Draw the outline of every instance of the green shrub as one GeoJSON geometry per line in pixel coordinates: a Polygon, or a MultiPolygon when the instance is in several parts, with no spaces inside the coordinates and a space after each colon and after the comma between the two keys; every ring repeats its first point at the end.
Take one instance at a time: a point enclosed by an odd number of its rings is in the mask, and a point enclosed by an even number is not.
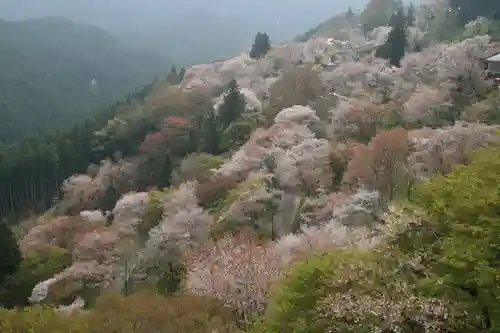
{"type": "Polygon", "coordinates": [[[252,119],[246,119],[242,118],[233,122],[226,128],[222,134],[220,146],[220,151],[229,151],[240,147],[246,143],[257,126],[256,122],[252,119]]]}
{"type": "Polygon", "coordinates": [[[146,205],[143,214],[139,223],[137,227],[137,231],[140,239],[143,241],[147,240],[149,230],[154,227],[158,225],[162,218],[163,213],[162,200],[166,194],[171,190],[165,189],[163,190],[153,190],[148,193],[149,199],[146,205]]]}
{"type": "Polygon", "coordinates": [[[209,154],[205,153],[195,153],[190,155],[183,159],[178,169],[174,171],[173,175],[173,179],[174,183],[179,184],[186,181],[197,180],[195,181],[202,182],[208,180],[213,174],[212,170],[220,167],[224,163],[224,159],[222,157],[209,154]]]}
{"type": "Polygon", "coordinates": [[[28,252],[24,257],[18,271],[4,282],[0,288],[0,302],[4,307],[25,306],[29,305],[28,299],[31,295],[32,289],[37,283],[48,279],[64,269],[70,266],[72,262],[71,254],[67,250],[54,246],[46,246],[42,248],[28,252]]]}
{"type": "MultiPolygon", "coordinates": [[[[254,332],[277,333],[285,332],[304,333],[322,333],[326,332],[347,333],[371,333],[378,332],[382,326],[386,329],[382,332],[398,332],[411,333],[424,332],[423,327],[434,327],[436,332],[443,332],[457,320],[457,312],[450,312],[449,303],[437,301],[422,295],[416,290],[417,280],[411,265],[407,265],[405,260],[396,253],[387,251],[383,253],[371,252],[361,252],[349,249],[335,251],[298,264],[280,286],[275,286],[280,289],[271,299],[261,323],[256,324],[254,332]]],[[[465,330],[456,330],[453,332],[469,332],[465,330]]]]}
{"type": "Polygon", "coordinates": [[[328,325],[321,321],[317,310],[317,306],[327,293],[328,283],[340,261],[345,261],[349,258],[342,252],[334,252],[326,255],[318,256],[304,262],[297,264],[283,284],[279,286],[279,291],[272,297],[264,315],[261,325],[257,325],[258,330],[268,333],[274,332],[279,333],[283,332],[308,333],[325,332],[328,325]]]}
{"type": "Polygon", "coordinates": [[[16,310],[12,310],[0,309],[0,332],[5,333],[80,333],[89,332],[79,325],[73,325],[73,316],[62,316],[56,313],[53,308],[38,305],[32,307],[16,310]]]}

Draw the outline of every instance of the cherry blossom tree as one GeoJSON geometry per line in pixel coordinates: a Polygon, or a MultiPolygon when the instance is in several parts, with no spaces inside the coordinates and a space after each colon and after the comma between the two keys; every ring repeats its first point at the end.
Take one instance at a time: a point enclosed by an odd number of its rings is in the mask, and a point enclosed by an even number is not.
{"type": "Polygon", "coordinates": [[[270,247],[257,241],[250,236],[245,234],[225,237],[214,244],[209,244],[186,257],[186,264],[189,269],[186,280],[186,290],[192,294],[204,296],[211,296],[219,299],[227,305],[237,309],[245,322],[249,323],[250,315],[262,312],[265,306],[267,293],[271,283],[279,276],[281,264],[284,258],[278,257],[270,247]]]}
{"type": "Polygon", "coordinates": [[[416,124],[427,126],[437,126],[443,124],[442,113],[452,106],[450,102],[451,97],[447,94],[446,90],[438,88],[431,88],[428,86],[422,85],[414,92],[406,103],[401,113],[403,119],[406,123],[415,125],[416,124]]]}
{"type": "Polygon", "coordinates": [[[405,81],[437,87],[443,88],[449,91],[460,86],[466,95],[481,93],[484,89],[483,75],[484,73],[477,60],[482,52],[486,50],[489,44],[489,36],[477,36],[458,43],[446,44],[439,44],[423,49],[422,52],[408,54],[407,56],[402,59],[401,66],[398,72],[405,81]]]}
{"type": "Polygon", "coordinates": [[[171,268],[179,263],[182,255],[184,251],[206,241],[209,237],[209,227],[213,221],[212,217],[205,212],[199,205],[195,193],[196,183],[182,183],[178,189],[162,197],[163,215],[162,219],[156,226],[149,230],[149,238],[144,247],[138,251],[137,256],[131,260],[127,262],[127,271],[123,271],[120,279],[126,281],[127,279],[138,280],[144,279],[149,272],[153,274],[156,273],[151,269],[156,270],[162,266],[171,268]]]}
{"type": "Polygon", "coordinates": [[[401,185],[401,178],[405,179],[406,171],[406,159],[409,153],[409,147],[408,134],[406,130],[399,128],[377,134],[367,146],[360,144],[354,152],[353,158],[349,164],[345,179],[345,183],[364,186],[370,189],[377,190],[390,200],[393,198],[395,190],[401,185]]]}
{"type": "Polygon", "coordinates": [[[61,217],[57,217],[46,220],[40,220],[37,225],[32,228],[23,238],[20,242],[20,247],[23,253],[46,245],[56,245],[63,248],[72,249],[78,237],[99,228],[104,226],[104,220],[92,221],[87,221],[78,216],[74,216],[70,217],[66,216],[61,217]]]}
{"type": "Polygon", "coordinates": [[[321,80],[317,71],[308,66],[309,67],[298,67],[285,71],[277,81],[273,83],[269,90],[270,98],[270,106],[264,111],[269,117],[273,117],[282,110],[297,105],[307,105],[318,98],[323,92],[323,85],[321,80]]]}
{"type": "Polygon", "coordinates": [[[383,106],[375,103],[371,99],[366,98],[351,99],[339,102],[339,106],[331,111],[332,115],[328,130],[329,136],[334,139],[345,141],[352,139],[365,143],[369,142],[381,127],[385,110],[383,106]]]}
{"type": "Polygon", "coordinates": [[[455,125],[436,129],[425,128],[420,130],[410,131],[409,136],[416,150],[409,157],[408,163],[413,176],[418,179],[427,178],[437,173],[444,174],[452,171],[453,167],[458,164],[462,164],[467,162],[472,152],[481,148],[496,144],[500,141],[500,137],[497,132],[499,127],[476,123],[457,122],[455,125]]]}
{"type": "Polygon", "coordinates": [[[378,98],[383,98],[393,87],[397,78],[396,70],[387,65],[386,61],[379,59],[368,59],[364,61],[343,62],[331,71],[322,72],[322,78],[326,86],[327,91],[332,91],[343,96],[350,96],[358,94],[363,91],[368,91],[378,98]]]}

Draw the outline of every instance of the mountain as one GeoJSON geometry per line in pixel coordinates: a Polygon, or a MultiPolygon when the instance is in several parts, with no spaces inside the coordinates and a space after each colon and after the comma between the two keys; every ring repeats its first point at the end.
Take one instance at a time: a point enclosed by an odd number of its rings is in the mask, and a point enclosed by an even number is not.
{"type": "Polygon", "coordinates": [[[111,103],[151,81],[158,74],[167,73],[167,63],[163,56],[149,52],[137,51],[129,47],[99,28],[75,23],[61,18],[45,18],[16,22],[0,21],[0,99],[0,142],[6,142],[42,131],[61,128],[83,119],[91,112],[106,104],[111,103]]]}
{"type": "MultiPolygon", "coordinates": [[[[296,36],[294,40],[301,41],[305,41],[314,36],[325,37],[333,37],[338,35],[339,31],[348,27],[354,27],[359,24],[363,24],[366,19],[366,16],[371,16],[374,14],[370,12],[370,5],[378,9],[385,6],[397,4],[396,1],[390,0],[379,2],[376,0],[369,0],[367,8],[360,10],[360,7],[357,7],[355,3],[350,6],[353,16],[347,19],[347,11],[339,12],[311,28],[303,33],[296,36]]],[[[411,3],[418,6],[423,3],[423,0],[417,0],[413,1],[409,0],[404,0],[403,3],[408,6],[411,3]]]]}
{"type": "MultiPolygon", "coordinates": [[[[252,58],[247,51],[227,59],[188,67],[182,80],[159,79],[125,101],[119,102],[69,130],[33,138],[0,152],[0,216],[11,222],[12,234],[4,226],[0,241],[3,259],[0,266],[0,304],[0,318],[0,332],[73,332],[273,333],[362,332],[450,332],[500,332],[499,268],[500,228],[500,181],[499,90],[492,86],[478,60],[491,46],[488,37],[468,30],[490,30],[468,25],[466,33],[450,43],[434,38],[426,20],[408,20],[407,44],[392,33],[404,25],[400,11],[392,31],[379,25],[367,34],[359,25],[340,38],[320,37],[268,46],[256,43],[252,58]],[[380,57],[386,47],[397,48],[400,68],[380,57]]],[[[452,29],[456,23],[447,6],[432,8],[437,26],[452,29]]],[[[370,23],[383,21],[388,11],[372,5],[370,23]]],[[[419,8],[418,18],[430,12],[419,8]]]]}
{"type": "Polygon", "coordinates": [[[48,16],[62,16],[78,22],[83,22],[101,27],[115,35],[141,46],[158,50],[172,58],[181,66],[227,57],[249,47],[257,31],[264,31],[269,34],[273,43],[291,39],[297,34],[336,14],[347,10],[348,5],[358,9],[366,4],[366,0],[355,0],[347,4],[329,0],[310,0],[270,1],[258,0],[250,2],[222,0],[209,1],[193,0],[182,1],[166,0],[119,0],[47,0],[42,2],[37,0],[3,0],[0,6],[0,17],[14,20],[48,16]]]}

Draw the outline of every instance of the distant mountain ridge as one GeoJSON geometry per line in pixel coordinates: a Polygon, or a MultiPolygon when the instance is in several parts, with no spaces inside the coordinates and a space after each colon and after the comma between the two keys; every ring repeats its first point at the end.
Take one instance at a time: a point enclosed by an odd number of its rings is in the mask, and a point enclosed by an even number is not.
{"type": "Polygon", "coordinates": [[[0,100],[0,142],[8,142],[43,131],[62,128],[83,119],[95,110],[106,104],[112,103],[152,81],[155,75],[165,74],[169,66],[163,56],[149,52],[136,51],[125,45],[100,28],[75,23],[66,19],[54,17],[16,22],[0,20],[0,100]],[[94,78],[96,84],[91,84],[94,78]]]}
{"type": "Polygon", "coordinates": [[[65,17],[77,22],[83,22],[101,27],[114,35],[143,48],[155,49],[174,59],[179,66],[185,66],[231,56],[251,46],[252,39],[259,30],[268,33],[274,44],[292,39],[295,35],[339,12],[346,11],[349,5],[361,9],[368,0],[353,0],[349,4],[328,0],[290,0],[286,2],[257,0],[252,2],[221,0],[208,1],[194,0],[177,1],[167,0],[46,0],[42,2],[37,0],[3,0],[0,6],[0,17],[14,20],[55,15],[65,17]]]}

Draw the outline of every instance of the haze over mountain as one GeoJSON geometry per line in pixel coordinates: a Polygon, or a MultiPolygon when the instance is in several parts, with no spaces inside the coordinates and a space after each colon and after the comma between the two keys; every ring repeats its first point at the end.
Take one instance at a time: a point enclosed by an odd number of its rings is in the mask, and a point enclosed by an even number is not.
{"type": "Polygon", "coordinates": [[[0,21],[0,99],[0,143],[20,139],[27,135],[35,135],[41,131],[59,129],[84,119],[104,105],[115,101],[151,82],[156,75],[162,75],[167,72],[168,63],[161,54],[133,49],[100,28],[75,23],[62,18],[41,18],[18,22],[0,21]]]}
{"type": "MultiPolygon", "coordinates": [[[[60,130],[24,139],[17,144],[0,147],[0,332],[10,333],[116,333],[321,333],[325,332],[348,333],[500,333],[499,262],[500,236],[500,96],[494,67],[479,60],[498,52],[494,37],[500,35],[500,0],[435,0],[434,6],[402,7],[400,0],[371,0],[362,13],[343,12],[299,32],[300,38],[278,44],[260,31],[250,50],[219,60],[200,63],[159,77],[141,90],[72,125],[63,123],[60,130]]],[[[0,139],[3,132],[2,101],[13,90],[18,101],[34,107],[11,110],[19,123],[50,123],[63,117],[40,103],[54,95],[63,102],[62,111],[74,113],[82,101],[70,93],[88,91],[73,83],[86,83],[95,72],[101,85],[107,76],[117,88],[155,62],[145,54],[130,62],[130,50],[101,30],[58,18],[46,18],[0,25],[0,139]]],[[[222,35],[199,34],[213,53],[215,40],[227,47],[222,35]]],[[[174,51],[192,40],[167,41],[163,42],[174,51]]],[[[232,32],[228,19],[218,26],[232,32]]],[[[207,57],[202,49],[193,56],[207,57]]]]}
{"type": "Polygon", "coordinates": [[[348,5],[359,10],[366,4],[367,0],[354,0],[348,3],[329,0],[311,0],[269,1],[259,0],[251,2],[222,0],[211,1],[191,0],[184,1],[138,0],[48,0],[44,1],[32,0],[4,0],[0,7],[0,16],[6,19],[15,20],[47,16],[62,16],[78,22],[83,22],[101,27],[131,43],[156,49],[176,59],[179,66],[232,55],[251,45],[253,38],[258,31],[266,31],[274,42],[288,40],[336,14],[347,10],[348,5]]]}

